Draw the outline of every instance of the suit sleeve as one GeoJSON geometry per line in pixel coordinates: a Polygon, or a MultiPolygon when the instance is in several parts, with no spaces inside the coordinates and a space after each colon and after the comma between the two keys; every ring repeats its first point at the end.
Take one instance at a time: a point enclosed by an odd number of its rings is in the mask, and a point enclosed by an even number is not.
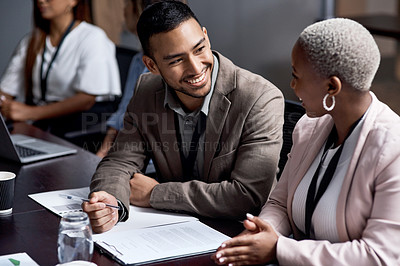
{"type": "MultiPolygon", "coordinates": [[[[214,158],[212,164],[213,169],[210,173],[211,182],[205,182],[196,180],[181,183],[169,182],[157,185],[152,192],[150,204],[153,208],[183,211],[210,217],[243,218],[247,212],[258,213],[266,200],[276,175],[277,167],[282,141],[282,131],[284,107],[283,97],[280,91],[274,88],[260,95],[253,103],[244,120],[241,134],[238,134],[238,144],[236,148],[228,153],[224,153],[214,158]],[[232,168],[228,171],[219,171],[218,168],[224,168],[224,163],[232,163],[232,168]]],[[[240,102],[234,103],[240,107],[240,102]]]]}
{"type": "MultiPolygon", "coordinates": [[[[120,130],[114,143],[106,157],[100,162],[92,179],[90,187],[92,192],[97,191],[105,191],[111,194],[121,201],[128,212],[129,210],[129,206],[130,186],[129,181],[133,174],[140,172],[145,168],[148,156],[146,152],[144,140],[138,128],[138,120],[132,108],[135,104],[135,97],[133,97],[124,116],[124,127],[120,130]]],[[[141,78],[140,76],[137,86],[138,87],[141,82],[141,78]]],[[[125,221],[128,217],[127,214],[125,221]]]]}

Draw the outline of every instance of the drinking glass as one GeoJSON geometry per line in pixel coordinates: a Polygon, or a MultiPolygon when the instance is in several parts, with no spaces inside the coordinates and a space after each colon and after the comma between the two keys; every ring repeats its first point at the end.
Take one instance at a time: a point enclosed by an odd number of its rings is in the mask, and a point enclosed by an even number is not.
{"type": "Polygon", "coordinates": [[[85,212],[72,212],[66,214],[62,217],[59,225],[58,242],[58,258],[60,263],[63,263],[80,260],[86,261],[90,261],[92,257],[94,245],[92,239],[92,231],[90,223],[88,216],[85,212]]]}

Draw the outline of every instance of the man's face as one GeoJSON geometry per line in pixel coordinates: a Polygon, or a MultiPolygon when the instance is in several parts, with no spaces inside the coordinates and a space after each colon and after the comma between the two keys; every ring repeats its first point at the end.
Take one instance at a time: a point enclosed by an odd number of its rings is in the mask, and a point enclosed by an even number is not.
{"type": "Polygon", "coordinates": [[[152,53],[153,59],[144,55],[144,61],[149,70],[155,74],[160,74],[168,85],[175,90],[180,100],[194,98],[198,99],[203,98],[208,94],[211,88],[211,74],[213,66],[213,57],[206,29],[201,27],[195,19],[189,19],[173,30],[165,33],[154,34],[150,39],[150,46],[152,53]]]}

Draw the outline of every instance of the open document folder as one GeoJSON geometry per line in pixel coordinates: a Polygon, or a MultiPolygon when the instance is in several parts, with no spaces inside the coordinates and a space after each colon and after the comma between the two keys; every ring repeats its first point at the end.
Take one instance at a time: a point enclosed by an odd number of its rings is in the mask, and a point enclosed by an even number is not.
{"type": "MultiPolygon", "coordinates": [[[[107,232],[100,234],[94,234],[93,239],[97,246],[110,255],[117,261],[122,264],[129,265],[136,265],[159,261],[211,252],[216,250],[223,241],[229,239],[229,237],[200,222],[198,218],[184,214],[161,211],[150,208],[143,208],[134,206],[130,206],[130,212],[129,219],[125,222],[118,223],[114,228],[107,232]]],[[[61,216],[66,212],[73,211],[82,211],[80,207],[81,202],[76,202],[61,196],[66,194],[78,197],[86,198],[89,192],[89,187],[84,188],[53,191],[28,195],[34,200],[51,211],[61,216]]]]}
{"type": "Polygon", "coordinates": [[[98,234],[93,236],[95,243],[108,253],[112,255],[114,259],[123,264],[136,265],[182,257],[212,252],[216,250],[223,241],[229,239],[229,237],[213,229],[197,220],[145,228],[125,231],[112,230],[104,234],[98,234]]]}

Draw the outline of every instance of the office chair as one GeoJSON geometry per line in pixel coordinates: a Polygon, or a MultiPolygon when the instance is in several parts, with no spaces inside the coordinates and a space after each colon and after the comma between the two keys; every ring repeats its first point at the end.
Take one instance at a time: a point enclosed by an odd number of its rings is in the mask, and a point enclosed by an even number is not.
{"type": "Polygon", "coordinates": [[[280,177],[288,158],[287,156],[291,149],[292,145],[292,134],[295,126],[298,120],[305,114],[305,110],[299,102],[289,100],[285,100],[284,122],[283,129],[283,143],[282,148],[280,153],[280,157],[278,165],[279,170],[277,174],[277,181],[280,177]]]}
{"type": "MultiPolygon", "coordinates": [[[[108,114],[108,116],[105,115],[100,117],[98,121],[94,124],[86,127],[80,130],[68,132],[64,135],[64,139],[65,139],[91,152],[96,153],[100,146],[106,134],[107,129],[106,122],[108,118],[111,114],[108,114]]],[[[128,74],[130,64],[133,57],[138,51],[127,48],[116,46],[116,57],[120,75],[121,89],[122,95],[124,92],[125,85],[128,74]]],[[[119,96],[113,103],[113,108],[115,112],[121,99],[119,96]]]]}

